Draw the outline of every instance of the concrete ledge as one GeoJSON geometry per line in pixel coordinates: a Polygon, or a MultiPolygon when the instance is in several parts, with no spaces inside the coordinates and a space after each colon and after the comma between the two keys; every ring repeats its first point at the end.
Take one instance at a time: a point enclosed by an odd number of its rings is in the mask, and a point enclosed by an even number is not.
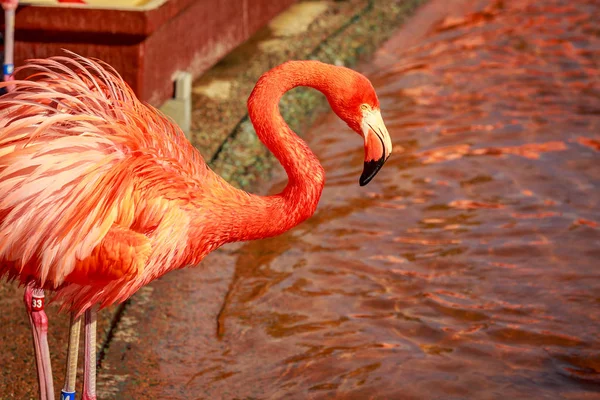
{"type": "Polygon", "coordinates": [[[177,123],[189,139],[189,133],[191,125],[191,93],[192,77],[190,73],[179,71],[177,71],[174,78],[174,84],[175,86],[173,99],[169,99],[161,106],[160,110],[167,115],[172,118],[175,123],[177,123]]]}

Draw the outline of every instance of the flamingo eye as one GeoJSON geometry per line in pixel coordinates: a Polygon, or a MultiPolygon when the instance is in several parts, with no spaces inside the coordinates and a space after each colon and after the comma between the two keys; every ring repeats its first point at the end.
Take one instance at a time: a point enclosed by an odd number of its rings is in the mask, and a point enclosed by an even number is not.
{"type": "Polygon", "coordinates": [[[362,104],[360,107],[361,111],[366,112],[366,111],[370,111],[370,106],[366,104],[362,104]]]}

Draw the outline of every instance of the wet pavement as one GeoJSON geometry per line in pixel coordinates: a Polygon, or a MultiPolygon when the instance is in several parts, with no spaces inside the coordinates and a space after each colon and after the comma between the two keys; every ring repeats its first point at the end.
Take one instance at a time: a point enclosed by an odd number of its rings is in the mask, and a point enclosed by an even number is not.
{"type": "MultiPolygon", "coordinates": [[[[429,3],[360,70],[370,77],[379,94],[384,117],[396,147],[395,153],[369,187],[357,187],[363,156],[359,140],[331,113],[320,118],[305,137],[325,165],[327,184],[316,216],[279,238],[227,247],[211,255],[200,269],[179,270],[154,284],[151,291],[176,290],[177,297],[145,308],[132,304],[131,313],[143,327],[127,345],[110,346],[105,388],[116,397],[188,399],[237,398],[290,398],[503,399],[508,398],[585,399],[600,398],[600,274],[598,270],[600,230],[600,29],[600,4],[595,1],[455,1],[451,7],[441,0],[429,3]]],[[[267,191],[276,192],[286,184],[282,173],[267,191]]]]}

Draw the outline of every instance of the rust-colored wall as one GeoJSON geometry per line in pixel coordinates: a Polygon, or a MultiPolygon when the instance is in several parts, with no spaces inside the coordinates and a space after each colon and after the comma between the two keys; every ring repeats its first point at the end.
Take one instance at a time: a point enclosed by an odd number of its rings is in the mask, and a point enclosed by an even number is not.
{"type": "Polygon", "coordinates": [[[41,58],[61,54],[64,48],[82,55],[102,59],[117,69],[142,100],[157,106],[172,96],[173,84],[171,78],[176,70],[186,70],[197,76],[213,65],[229,51],[244,41],[276,15],[291,5],[297,0],[170,0],[156,9],[143,11],[104,10],[79,8],[37,7],[27,6],[17,9],[16,21],[15,66],[21,65],[28,58],[41,58]]]}

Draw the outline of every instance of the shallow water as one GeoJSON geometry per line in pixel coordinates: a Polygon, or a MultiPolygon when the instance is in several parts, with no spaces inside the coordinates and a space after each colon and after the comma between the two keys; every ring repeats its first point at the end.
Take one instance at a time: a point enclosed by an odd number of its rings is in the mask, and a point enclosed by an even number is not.
{"type": "MultiPolygon", "coordinates": [[[[235,263],[235,273],[219,319],[220,340],[201,335],[176,345],[162,340],[156,347],[161,373],[169,376],[172,387],[160,389],[168,398],[304,398],[479,398],[591,399],[600,397],[600,133],[600,29],[600,4],[596,1],[466,1],[457,1],[448,13],[442,1],[431,3],[379,51],[375,59],[359,68],[371,79],[380,96],[382,112],[397,149],[377,177],[365,188],[357,187],[363,159],[360,141],[331,113],[321,118],[305,137],[325,165],[327,184],[316,216],[279,238],[246,244],[219,256],[220,263],[235,263]]],[[[280,190],[285,183],[283,175],[271,191],[280,190]]],[[[169,329],[179,330],[176,320],[169,329]]]]}

